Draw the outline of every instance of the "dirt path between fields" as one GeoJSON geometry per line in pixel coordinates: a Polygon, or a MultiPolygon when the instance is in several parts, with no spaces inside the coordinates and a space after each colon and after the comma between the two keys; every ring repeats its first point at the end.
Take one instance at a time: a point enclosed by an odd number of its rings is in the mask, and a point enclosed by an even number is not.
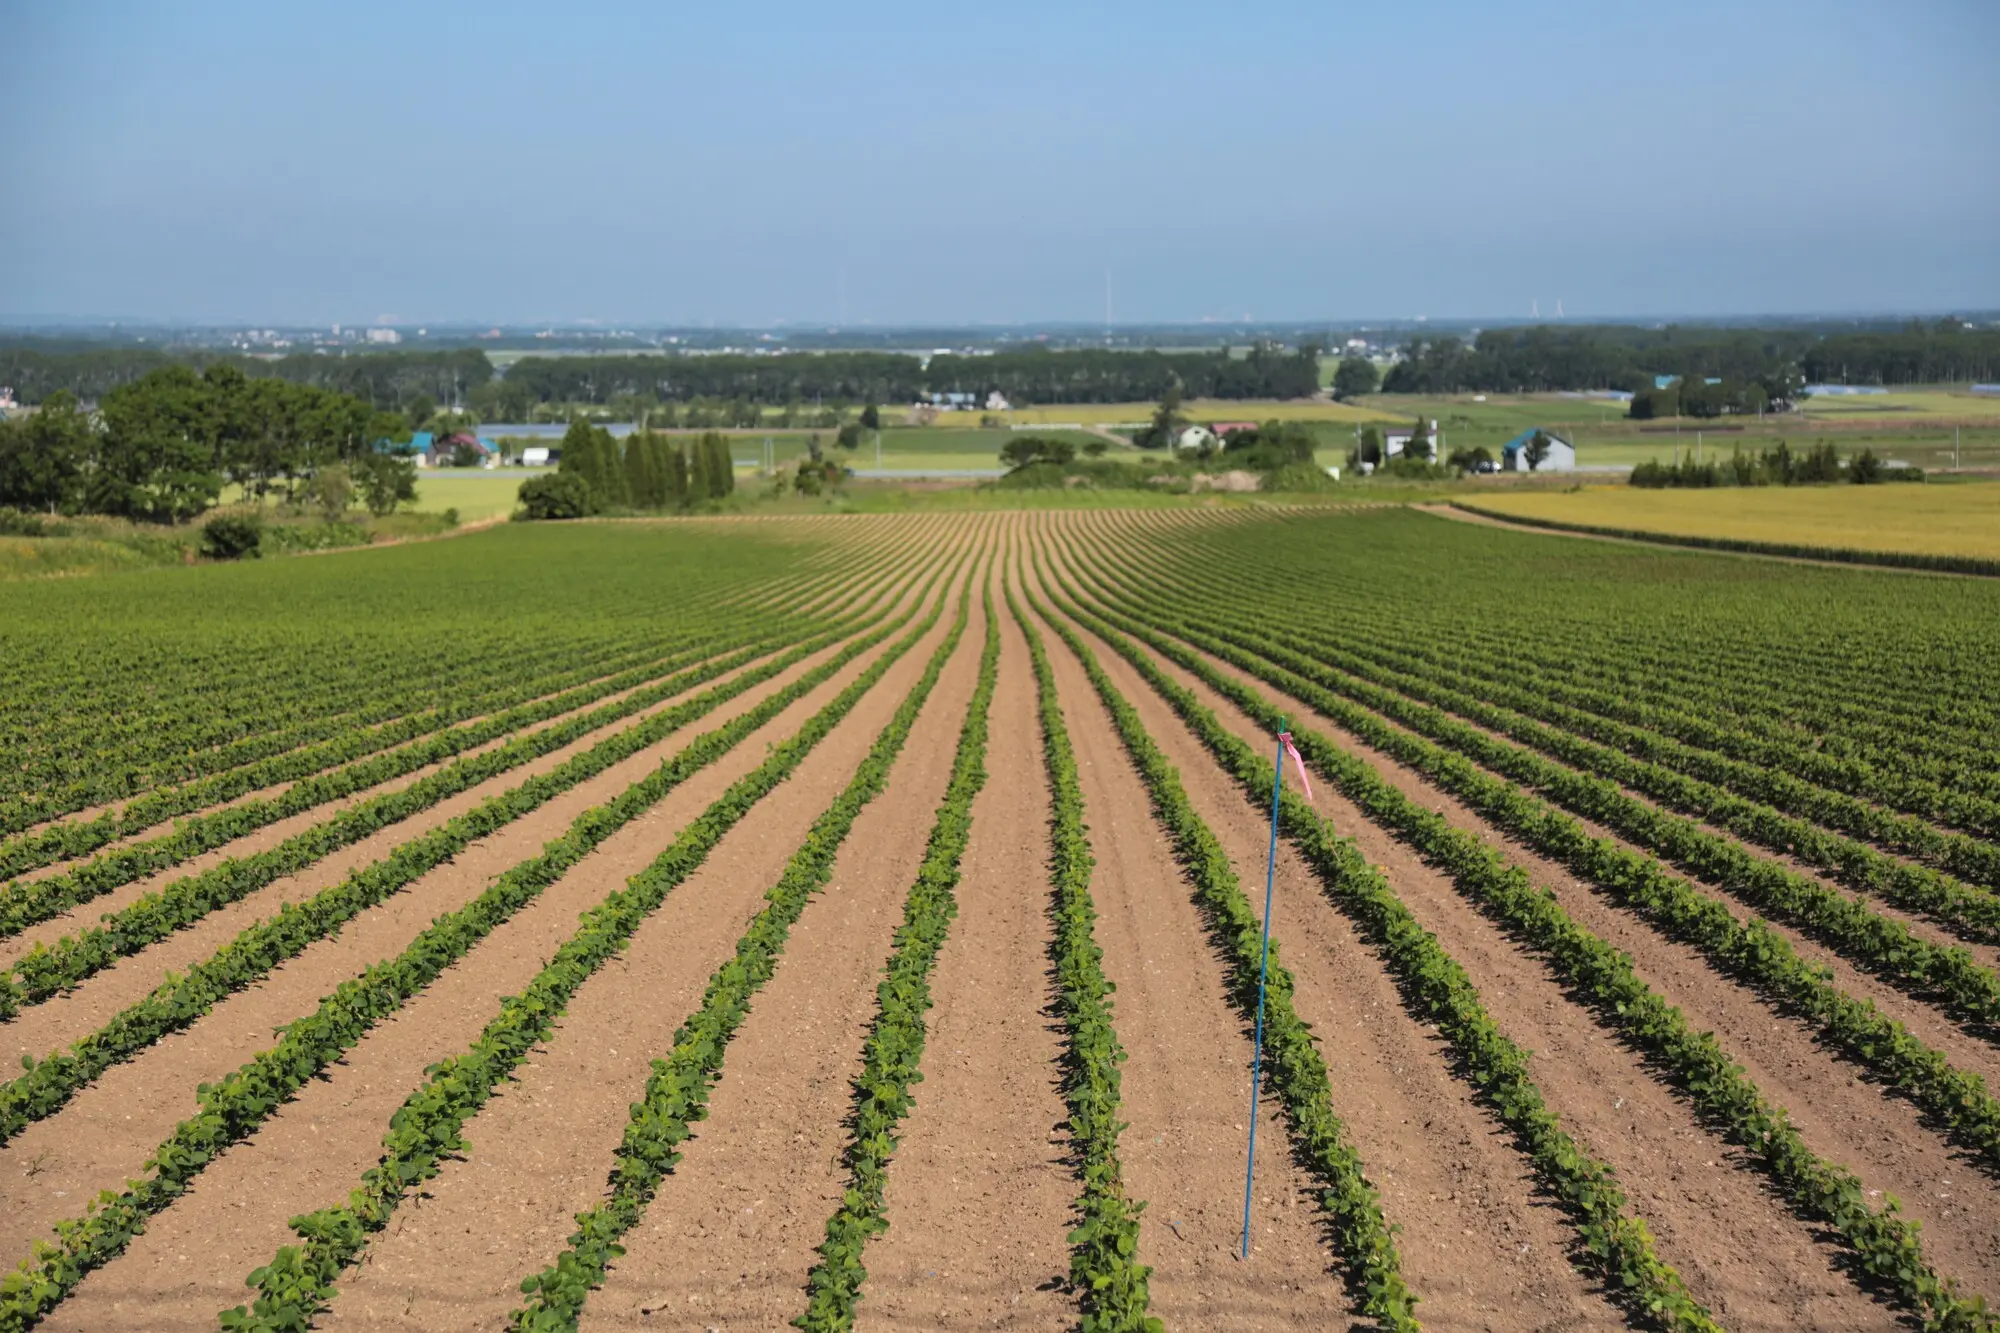
{"type": "MultiPolygon", "coordinates": [[[[1067,648],[1043,629],[1075,749],[1095,869],[1091,888],[1104,970],[1116,989],[1113,1021],[1129,1059],[1122,1069],[1123,1131],[1119,1149],[1127,1191],[1145,1203],[1137,1257],[1151,1267],[1151,1310],[1171,1327],[1220,1331],[1279,1329],[1350,1321],[1355,1313],[1324,1234],[1311,1180],[1282,1152],[1272,1152],[1260,1173],[1252,1215],[1252,1259],[1247,1265],[1236,1258],[1242,1223],[1243,1165],[1249,1095],[1250,1033],[1228,1000],[1223,966],[1208,941],[1191,893],[1105,709],[1067,648]]],[[[1259,1139],[1267,1145],[1287,1142],[1282,1123],[1268,1098],[1259,1110],[1259,1139]]]]}
{"type": "Polygon", "coordinates": [[[1067,1291],[1068,1231],[1080,1185],[1073,1171],[1060,1080],[1061,1036],[1050,956],[1049,795],[1042,757],[1035,683],[1025,641],[995,590],[1002,643],[986,765],[990,775],[976,802],[958,895],[960,910],[936,964],[923,1075],[887,1180],[888,1231],[870,1244],[857,1328],[871,1331],[1071,1328],[1076,1319],[1075,1298],[1067,1291]]]}
{"type": "MultiPolygon", "coordinates": [[[[1398,1228],[1404,1275],[1422,1300],[1418,1315],[1430,1327],[1541,1330],[1600,1328],[1624,1319],[1567,1260],[1575,1236],[1564,1214],[1542,1195],[1529,1164],[1463,1081],[1452,1076],[1450,1051],[1438,1033],[1405,1013],[1394,981],[1348,920],[1327,901],[1308,867],[1281,841],[1275,888],[1274,946],[1297,980],[1295,1006],[1317,1035],[1334,1082],[1333,1103],[1382,1198],[1387,1219],[1398,1228]]],[[[1260,918],[1268,833],[1265,811],[1251,808],[1236,785],[1209,758],[1192,734],[1124,661],[1086,634],[1101,663],[1180,774],[1190,800],[1228,852],[1242,887],[1260,918]]]]}
{"type": "MultiPolygon", "coordinates": [[[[92,1275],[54,1316],[50,1327],[86,1329],[119,1322],[141,1308],[150,1328],[212,1328],[216,1310],[247,1299],[244,1277],[284,1244],[296,1242],[285,1221],[300,1212],[341,1202],[367,1166],[377,1160],[389,1118],[434,1062],[466,1047],[491,1017],[503,995],[517,993],[575,928],[576,916],[644,866],[734,778],[763,760],[767,745],[790,733],[883,650],[878,647],[801,700],[641,818],[607,839],[595,852],[365,1039],[263,1126],[256,1135],[212,1164],[180,1202],[154,1220],[123,1256],[92,1275]],[[192,1272],[181,1256],[202,1254],[201,1268],[192,1272]]],[[[886,716],[883,690],[905,690],[920,664],[921,644],[896,665],[841,726],[848,735],[857,715],[886,716]]]]}

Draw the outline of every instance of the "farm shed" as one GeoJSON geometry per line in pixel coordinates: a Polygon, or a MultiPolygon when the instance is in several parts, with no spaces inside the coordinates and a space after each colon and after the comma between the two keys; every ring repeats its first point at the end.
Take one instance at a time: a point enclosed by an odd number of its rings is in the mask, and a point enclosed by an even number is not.
{"type": "MultiPolygon", "coordinates": [[[[1535,471],[1573,471],[1577,467],[1574,446],[1555,432],[1540,428],[1549,443],[1548,455],[1535,471]]],[[[1531,428],[1514,437],[1503,446],[1502,469],[1508,471],[1530,471],[1525,455],[1528,444],[1537,432],[1537,428],[1531,428]]]]}

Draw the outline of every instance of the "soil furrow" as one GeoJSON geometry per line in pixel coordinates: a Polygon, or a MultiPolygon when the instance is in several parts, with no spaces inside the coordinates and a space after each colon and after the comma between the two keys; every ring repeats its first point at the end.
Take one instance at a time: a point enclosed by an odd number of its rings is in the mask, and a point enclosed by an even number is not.
{"type": "MultiPolygon", "coordinates": [[[[1924,1219],[1926,1252],[1934,1264],[1978,1293],[2000,1292],[2000,1180],[1948,1145],[1908,1102],[1868,1082],[1858,1067],[1819,1047],[1809,1031],[1713,969],[1695,948],[1668,939],[1598,895],[1587,883],[1494,828],[1455,799],[1314,713],[1314,726],[1366,761],[1397,788],[1502,852],[1548,889],[1581,924],[1629,954],[1654,988],[1685,1012],[1696,1028],[1725,1034],[1731,1053],[1765,1094],[1788,1110],[1812,1150],[1855,1171],[1874,1192],[1895,1195],[1910,1215],[1924,1219]]],[[[1217,668],[1249,683],[1250,677],[1212,659],[1217,668]]],[[[1275,697],[1288,698],[1260,682],[1256,687],[1275,697]]]]}
{"type": "MultiPolygon", "coordinates": [[[[217,1311],[250,1298],[244,1279],[284,1244],[296,1243],[286,1221],[300,1212],[339,1203],[377,1157],[389,1118],[434,1062],[465,1047],[488,1021],[501,996],[518,991],[573,931],[577,915],[651,861],[685,823],[719,795],[730,780],[763,760],[766,742],[790,733],[884,649],[878,647],[814,690],[641,818],[614,834],[567,875],[347,1053],[346,1058],[279,1111],[252,1137],[212,1164],[175,1206],[156,1218],[122,1256],[94,1272],[50,1318],[49,1328],[89,1329],[122,1322],[141,1309],[150,1328],[213,1328],[217,1311]],[[198,1265],[181,1259],[199,1253],[198,1265]]],[[[842,724],[879,702],[881,688],[908,688],[911,667],[906,657],[842,724]]]]}
{"type": "Polygon", "coordinates": [[[959,914],[937,960],[923,1072],[888,1179],[885,1204],[890,1229],[871,1244],[857,1325],[862,1330],[1058,1329],[1075,1323],[1075,1301],[1066,1291],[1068,1229],[1078,1185],[1067,1162],[1066,1112],[1060,1086],[1061,1025],[1048,1012],[1054,1001],[1049,959],[1048,786],[1039,749],[1034,678],[1021,630],[1001,612],[1002,645],[986,764],[991,777],[974,802],[972,831],[957,892],[959,914]]]}
{"type": "MultiPolygon", "coordinates": [[[[862,811],[838,855],[832,879],[795,925],[777,968],[731,1043],[705,1118],[684,1145],[685,1157],[663,1184],[640,1223],[622,1238],[627,1251],[586,1307],[581,1327],[684,1326],[779,1329],[805,1308],[805,1280],[845,1181],[840,1161],[852,1091],[883,968],[929,836],[931,817],[949,782],[959,728],[975,685],[985,618],[975,601],[964,638],[892,770],[885,791],[862,811]]],[[[671,1023],[695,1007],[706,973],[690,975],[691,990],[647,1041],[646,1054],[663,1055],[672,1045],[671,1023]]],[[[586,1159],[599,1192],[625,1117],[620,1115],[610,1139],[586,1159]]],[[[502,1292],[554,1256],[563,1231],[554,1228],[555,1238],[528,1266],[497,1274],[502,1292]]],[[[754,893],[773,882],[794,842],[771,846],[772,860],[750,887],[754,893]]],[[[822,810],[832,791],[798,803],[805,822],[822,810]]],[[[761,902],[752,899],[729,922],[736,931],[761,902]]],[[[620,1104],[640,1090],[641,1078],[620,1086],[620,1104]]]]}
{"type": "MultiPolygon", "coordinates": [[[[1261,1166],[1252,1211],[1252,1261],[1236,1258],[1242,1229],[1243,1169],[1250,1095],[1251,1034],[1229,1004],[1223,964],[1208,943],[1192,894],[1109,717],[1068,647],[1052,636],[1048,647],[1077,758],[1095,870],[1091,886],[1105,973],[1117,988],[1113,1018],[1129,1059],[1122,1069],[1123,1130],[1118,1148],[1127,1190],[1145,1203],[1138,1259],[1151,1266],[1151,1310],[1171,1327],[1211,1330],[1290,1329],[1306,1323],[1350,1320],[1354,1313],[1321,1229],[1314,1185],[1282,1150],[1269,1152],[1261,1166]]],[[[1274,1102],[1266,1098],[1259,1111],[1259,1142],[1283,1145],[1286,1133],[1274,1102]]]]}
{"type": "MultiPolygon", "coordinates": [[[[1457,894],[1450,882],[1330,788],[1318,789],[1320,809],[1384,871],[1405,903],[1473,978],[1489,1011],[1514,1040],[1535,1053],[1532,1070],[1549,1104],[1584,1147],[1614,1166],[1638,1210],[1657,1233],[1661,1257],[1679,1269],[1695,1296],[1731,1328],[1828,1327],[1892,1327],[1896,1314],[1857,1290],[1837,1268],[1838,1256],[1754,1177],[1732,1167],[1730,1146],[1707,1130],[1637,1057],[1570,1000],[1539,964],[1457,894]]],[[[1237,734],[1261,746],[1268,738],[1240,712],[1174,665],[1155,658],[1170,676],[1191,689],[1237,734]]]]}
{"type": "MultiPolygon", "coordinates": [[[[30,1126],[8,1147],[7,1207],[0,1229],[0,1253],[20,1255],[58,1219],[78,1214],[91,1194],[140,1172],[148,1155],[192,1108],[195,1084],[219,1078],[273,1043],[273,1029],[313,1009],[320,997],[369,965],[402,949],[436,917],[473,899],[507,867],[535,852],[583,810],[609,797],[683,748],[695,736],[741,714],[810,666],[803,664],[744,693],[694,725],[576,787],[445,864],[274,971],[263,984],[231,995],[198,1022],[106,1073],[55,1116],[30,1126]]],[[[782,736],[841,686],[846,671],[806,695],[668,798],[640,824],[657,830],[662,820],[679,821],[760,760],[767,741],[782,736]]],[[[849,669],[863,670],[873,654],[863,654],[849,669]]],[[[535,907],[542,910],[557,892],[553,887],[535,907]]]]}
{"type": "MultiPolygon", "coordinates": [[[[1329,1068],[1337,1072],[1333,1100],[1400,1235],[1403,1275],[1420,1297],[1419,1318],[1431,1328],[1556,1329],[1602,1327],[1624,1319],[1567,1260],[1575,1235],[1561,1211],[1542,1195],[1529,1163],[1463,1080],[1453,1077],[1449,1047],[1435,1030],[1412,1019],[1403,1008],[1393,979],[1352,925],[1325,897],[1310,869],[1280,840],[1274,900],[1273,943],[1295,975],[1295,1007],[1320,1037],[1329,1068]]],[[[1123,659],[1091,638],[1100,663],[1144,719],[1149,733],[1179,770],[1189,798],[1222,843],[1259,917],[1268,842],[1267,813],[1253,808],[1185,726],[1123,659]]]]}

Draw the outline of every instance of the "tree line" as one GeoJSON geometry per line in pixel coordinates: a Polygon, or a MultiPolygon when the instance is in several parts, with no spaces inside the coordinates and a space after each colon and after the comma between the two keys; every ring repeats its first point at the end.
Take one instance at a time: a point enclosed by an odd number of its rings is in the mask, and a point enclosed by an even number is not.
{"type": "Polygon", "coordinates": [[[1800,330],[1666,328],[1646,329],[1624,326],[1533,327],[1486,330],[1469,344],[1457,337],[1417,337],[1406,344],[1380,387],[1387,393],[1534,392],[1612,389],[1639,392],[1653,389],[1656,377],[1668,376],[1700,383],[1712,378],[1738,385],[1759,385],[1772,405],[1788,401],[1806,383],[1829,382],[1877,385],[1982,381],[2000,377],[2000,331],[1968,329],[1954,319],[1892,332],[1817,334],[1800,330]]]}
{"type": "Polygon", "coordinates": [[[384,515],[414,496],[415,463],[407,456],[378,448],[378,442],[409,434],[401,417],[381,412],[348,393],[275,379],[251,379],[234,366],[219,363],[198,374],[188,366],[165,366],[103,393],[96,411],[86,411],[70,391],[59,388],[43,399],[40,410],[18,421],[0,422],[0,506],[57,514],[109,514],[156,522],[182,523],[215,505],[225,484],[235,482],[261,501],[275,494],[289,502],[340,499],[339,509],[357,492],[372,512],[384,515]]]}
{"type": "Polygon", "coordinates": [[[1035,349],[978,356],[939,354],[924,362],[906,354],[866,352],[808,354],[525,358],[509,369],[504,385],[539,403],[670,404],[712,400],[764,405],[914,402],[934,393],[967,394],[979,405],[993,392],[1016,404],[1123,402],[1158,399],[1176,382],[1190,398],[1291,398],[1311,396],[1318,388],[1317,350],[1258,346],[1240,358],[1225,351],[1181,353],[1035,349]]]}
{"type": "MultiPolygon", "coordinates": [[[[484,420],[522,419],[537,405],[618,404],[635,412],[654,406],[703,404],[703,410],[741,415],[743,407],[914,402],[932,393],[968,393],[980,402],[995,391],[1014,403],[1154,401],[1176,382],[1190,398],[1292,398],[1310,396],[1318,390],[1317,349],[1261,345],[1240,356],[1231,353],[1028,349],[985,356],[937,355],[926,362],[910,354],[888,352],[524,357],[500,376],[481,349],[360,352],[342,355],[302,353],[267,359],[229,353],[122,347],[57,352],[25,347],[0,347],[0,384],[11,385],[22,402],[34,404],[61,390],[86,403],[167,366],[232,367],[247,378],[280,380],[351,394],[373,407],[406,412],[449,404],[463,406],[484,420]]],[[[689,425],[743,424],[717,419],[689,425]]]]}
{"type": "Polygon", "coordinates": [[[722,499],[735,491],[734,466],[725,437],[711,432],[684,444],[652,431],[636,431],[621,443],[603,428],[580,420],[572,422],[564,437],[557,472],[524,481],[518,494],[529,519],[575,518],[617,510],[664,512],[699,508],[709,501],[722,499]]]}
{"type": "Polygon", "coordinates": [[[0,384],[12,387],[22,404],[38,404],[55,392],[66,392],[82,403],[97,403],[113,390],[170,367],[184,367],[200,375],[212,368],[228,368],[247,379],[269,379],[349,395],[375,409],[405,411],[421,400],[432,404],[462,402],[475,390],[493,380],[496,372],[482,350],[356,352],[343,355],[298,352],[274,359],[195,349],[169,351],[142,347],[108,347],[59,352],[20,346],[0,346],[0,384]]]}

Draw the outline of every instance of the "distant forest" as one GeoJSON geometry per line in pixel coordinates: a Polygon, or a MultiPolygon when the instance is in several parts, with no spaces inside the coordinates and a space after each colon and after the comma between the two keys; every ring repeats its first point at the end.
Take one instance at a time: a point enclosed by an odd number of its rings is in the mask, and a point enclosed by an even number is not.
{"type": "Polygon", "coordinates": [[[1470,344],[1453,337],[1412,340],[1382,382],[1384,393],[1521,392],[1611,389],[1635,391],[1652,387],[1655,376],[1765,383],[1773,388],[1821,382],[1884,386],[1990,380],[2000,375],[2000,331],[1966,329],[1955,319],[1899,331],[1820,335],[1794,330],[1603,326],[1510,328],[1483,332],[1470,344]]]}
{"type": "MultiPolygon", "coordinates": [[[[270,359],[215,352],[119,347],[63,350],[0,346],[0,383],[31,405],[60,390],[87,404],[164,366],[232,366],[251,379],[273,378],[352,396],[376,409],[409,412],[413,405],[461,403],[485,421],[520,420],[533,405],[683,403],[702,400],[764,405],[902,403],[933,393],[1000,394],[1015,405],[1157,401],[1175,384],[1188,398],[1257,399],[1306,397],[1319,389],[1318,349],[1310,344],[1295,351],[1267,343],[1248,353],[1014,349],[991,355],[935,355],[927,363],[909,354],[864,351],[773,354],[538,356],[523,358],[501,376],[482,350],[301,353],[270,359]]],[[[1385,393],[1516,392],[1649,388],[1658,375],[1763,383],[1772,390],[1817,382],[1893,385],[2000,379],[2000,331],[1970,330],[1951,320],[1897,331],[1819,335],[1805,331],[1684,327],[1542,326],[1485,331],[1470,343],[1454,337],[1412,338],[1381,384],[1385,393]]]]}

